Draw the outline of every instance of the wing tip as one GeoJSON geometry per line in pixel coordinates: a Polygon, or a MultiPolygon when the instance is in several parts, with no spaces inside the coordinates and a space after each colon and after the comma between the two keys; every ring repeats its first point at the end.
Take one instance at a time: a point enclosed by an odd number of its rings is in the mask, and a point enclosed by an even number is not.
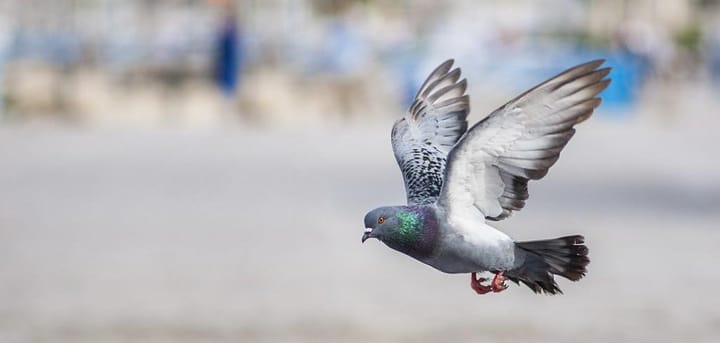
{"type": "Polygon", "coordinates": [[[430,74],[430,76],[437,75],[442,75],[446,74],[450,72],[454,64],[454,59],[450,58],[452,59],[448,59],[436,67],[430,74]]]}
{"type": "Polygon", "coordinates": [[[589,67],[589,69],[594,70],[601,66],[602,65],[606,62],[606,58],[599,58],[584,63],[577,66],[580,67],[589,67]]]}
{"type": "Polygon", "coordinates": [[[569,80],[576,79],[585,75],[598,73],[605,74],[601,77],[605,77],[608,73],[609,74],[612,68],[610,67],[606,67],[597,69],[605,63],[606,59],[597,59],[576,65],[565,70],[553,77],[550,78],[545,82],[551,82],[554,80],[560,79],[564,76],[569,77],[569,80]]]}
{"type": "Polygon", "coordinates": [[[453,83],[457,81],[461,74],[461,68],[453,68],[454,60],[452,58],[445,61],[439,65],[429,73],[427,77],[421,85],[416,94],[414,98],[417,99],[422,98],[427,96],[430,91],[438,82],[440,80],[450,77],[453,81],[453,83]]]}
{"type": "Polygon", "coordinates": [[[599,90],[597,94],[598,94],[605,90],[610,84],[612,80],[613,79],[606,78],[608,79],[604,79],[596,83],[599,86],[599,90]]]}
{"type": "Polygon", "coordinates": [[[590,63],[597,63],[598,65],[598,66],[603,64],[607,61],[606,60],[605,58],[596,58],[598,59],[591,60],[590,63]]]}

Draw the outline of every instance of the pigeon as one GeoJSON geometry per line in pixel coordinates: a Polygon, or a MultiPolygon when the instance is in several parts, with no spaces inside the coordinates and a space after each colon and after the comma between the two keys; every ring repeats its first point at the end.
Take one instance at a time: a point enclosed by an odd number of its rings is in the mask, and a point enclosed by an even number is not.
{"type": "Polygon", "coordinates": [[[528,197],[528,181],[542,179],[558,159],[561,151],[575,133],[575,125],[588,119],[601,102],[599,95],[610,83],[610,68],[600,68],[605,60],[596,60],[575,66],[539,84],[508,102],[468,129],[469,97],[466,93],[467,81],[461,78],[461,68],[453,68],[454,61],[450,59],[437,67],[423,83],[405,115],[394,123],[391,135],[392,148],[405,183],[407,205],[379,207],[365,214],[362,242],[374,238],[391,248],[446,273],[470,273],[471,288],[478,294],[497,293],[507,289],[506,280],[525,285],[536,293],[553,294],[563,293],[553,277],[557,275],[576,282],[587,274],[588,250],[581,234],[550,239],[517,242],[488,223],[505,219],[523,208],[528,197]],[[493,279],[478,277],[479,273],[494,275],[493,279]]]}

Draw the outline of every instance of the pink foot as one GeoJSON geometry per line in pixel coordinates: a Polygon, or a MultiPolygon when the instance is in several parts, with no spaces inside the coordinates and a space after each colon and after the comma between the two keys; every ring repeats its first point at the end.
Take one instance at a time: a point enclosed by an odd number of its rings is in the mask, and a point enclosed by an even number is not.
{"type": "Polygon", "coordinates": [[[494,289],[490,286],[486,286],[481,283],[485,281],[488,279],[482,278],[477,278],[475,272],[474,272],[472,273],[471,274],[471,288],[478,294],[482,295],[490,292],[494,289]]]}
{"type": "Polygon", "coordinates": [[[509,287],[505,284],[505,278],[502,271],[496,273],[491,283],[490,289],[494,292],[499,292],[503,291],[509,287]]]}

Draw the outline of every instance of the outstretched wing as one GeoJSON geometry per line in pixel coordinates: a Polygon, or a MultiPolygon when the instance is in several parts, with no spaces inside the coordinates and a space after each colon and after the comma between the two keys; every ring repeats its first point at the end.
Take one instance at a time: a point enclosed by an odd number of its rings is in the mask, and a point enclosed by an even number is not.
{"type": "Polygon", "coordinates": [[[605,79],[611,68],[596,69],[605,61],[597,60],[573,67],[538,85],[509,102],[472,127],[450,153],[444,188],[437,203],[449,210],[476,207],[487,219],[498,220],[506,218],[514,211],[522,209],[528,197],[527,180],[541,179],[558,159],[561,151],[575,132],[574,126],[590,117],[593,111],[602,101],[597,95],[609,85],[611,79],[605,79]]]}
{"type": "Polygon", "coordinates": [[[408,204],[412,205],[434,203],[439,195],[442,187],[447,155],[458,140],[466,131],[468,126],[466,118],[469,111],[469,98],[466,94],[466,79],[459,81],[461,72],[459,68],[452,69],[453,60],[448,60],[436,68],[424,82],[404,117],[395,122],[392,131],[391,137],[394,154],[404,178],[408,204]]]}

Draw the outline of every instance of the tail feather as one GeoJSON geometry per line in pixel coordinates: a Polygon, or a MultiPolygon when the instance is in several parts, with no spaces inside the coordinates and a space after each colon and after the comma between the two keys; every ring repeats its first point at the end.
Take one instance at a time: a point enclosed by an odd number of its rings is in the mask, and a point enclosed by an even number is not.
{"type": "Polygon", "coordinates": [[[522,265],[506,272],[505,275],[513,282],[525,284],[536,293],[558,294],[562,292],[555,281],[553,275],[560,275],[572,281],[579,281],[587,272],[586,268],[590,261],[588,257],[588,249],[584,244],[584,237],[580,235],[574,235],[554,239],[522,242],[515,242],[516,246],[526,253],[522,265]]]}

